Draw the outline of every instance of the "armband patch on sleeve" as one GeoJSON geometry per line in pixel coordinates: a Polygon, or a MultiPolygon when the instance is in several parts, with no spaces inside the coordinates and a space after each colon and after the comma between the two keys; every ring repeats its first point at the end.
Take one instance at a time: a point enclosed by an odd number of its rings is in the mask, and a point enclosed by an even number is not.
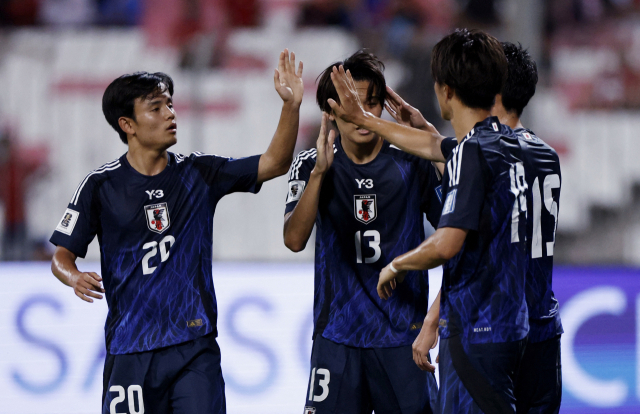
{"type": "Polygon", "coordinates": [[[455,205],[457,189],[454,189],[448,193],[445,201],[442,213],[442,215],[445,215],[451,213],[455,210],[455,205]]]}
{"type": "Polygon", "coordinates": [[[66,209],[66,210],[61,220],[57,226],[55,230],[68,235],[71,235],[73,231],[80,213],[71,209],[66,209]]]}
{"type": "Polygon", "coordinates": [[[294,201],[298,201],[301,197],[305,187],[306,182],[301,180],[294,180],[289,182],[289,188],[286,202],[287,204],[294,201]]]}

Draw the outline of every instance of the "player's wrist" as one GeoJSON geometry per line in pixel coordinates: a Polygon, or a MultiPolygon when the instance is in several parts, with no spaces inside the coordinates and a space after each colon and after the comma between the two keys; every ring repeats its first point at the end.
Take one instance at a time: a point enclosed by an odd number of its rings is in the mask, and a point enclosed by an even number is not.
{"type": "Polygon", "coordinates": [[[302,101],[302,99],[299,99],[294,98],[287,100],[283,100],[283,110],[294,111],[299,111],[302,101]]]}

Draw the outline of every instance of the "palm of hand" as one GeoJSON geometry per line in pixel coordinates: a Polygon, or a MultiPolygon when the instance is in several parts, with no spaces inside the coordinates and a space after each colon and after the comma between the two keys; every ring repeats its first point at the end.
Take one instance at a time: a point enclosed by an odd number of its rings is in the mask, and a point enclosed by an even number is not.
{"type": "Polygon", "coordinates": [[[293,100],[296,101],[301,101],[302,96],[304,88],[303,82],[301,78],[292,73],[280,74],[280,81],[278,86],[277,91],[281,98],[286,102],[293,100]]]}

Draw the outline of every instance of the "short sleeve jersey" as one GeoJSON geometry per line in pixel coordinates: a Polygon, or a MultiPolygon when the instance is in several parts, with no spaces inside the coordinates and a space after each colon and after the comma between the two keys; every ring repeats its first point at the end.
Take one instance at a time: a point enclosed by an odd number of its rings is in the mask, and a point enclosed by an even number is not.
{"type": "MultiPolygon", "coordinates": [[[[427,271],[413,272],[397,288],[389,301],[380,299],[377,292],[379,273],[392,259],[418,246],[424,239],[423,214],[436,227],[438,222],[441,208],[440,175],[431,162],[412,156],[385,142],[375,159],[365,164],[356,164],[345,154],[338,136],[334,146],[334,161],[322,184],[316,220],[314,314],[314,333],[334,342],[356,347],[393,347],[411,344],[418,334],[427,311],[429,287],[427,271]]],[[[293,211],[304,191],[316,161],[316,149],[300,152],[290,170],[285,213],[293,211]]]]}
{"type": "Polygon", "coordinates": [[[65,247],[79,257],[84,257],[90,243],[97,234],[100,247],[102,277],[109,309],[105,327],[107,351],[112,354],[123,354],[151,350],[188,341],[216,331],[217,309],[212,277],[212,229],[214,212],[218,202],[224,195],[239,191],[258,192],[257,174],[260,155],[237,160],[194,152],[190,156],[168,153],[168,164],[162,172],[154,176],[141,175],[127,161],[126,155],[93,171],[80,183],[50,240],[55,245],[65,247]]]}
{"type": "Polygon", "coordinates": [[[526,283],[526,293],[530,325],[529,342],[534,343],[550,339],[563,333],[559,312],[559,305],[552,289],[553,255],[559,208],[559,201],[561,185],[561,175],[559,158],[555,150],[529,130],[522,128],[514,130],[519,139],[525,159],[525,171],[528,188],[527,195],[527,236],[526,247],[529,260],[526,283]]]}
{"type": "MultiPolygon", "coordinates": [[[[521,340],[527,335],[529,327],[525,293],[525,271],[527,260],[524,250],[526,214],[526,185],[522,155],[518,139],[511,129],[500,124],[497,118],[489,117],[476,125],[464,139],[448,155],[443,181],[443,193],[445,198],[439,228],[449,227],[467,229],[468,234],[461,250],[443,266],[443,279],[440,314],[440,335],[444,338],[460,334],[465,341],[472,343],[495,343],[521,340]]],[[[445,139],[441,147],[445,155],[451,148],[451,140],[445,139]]]]}

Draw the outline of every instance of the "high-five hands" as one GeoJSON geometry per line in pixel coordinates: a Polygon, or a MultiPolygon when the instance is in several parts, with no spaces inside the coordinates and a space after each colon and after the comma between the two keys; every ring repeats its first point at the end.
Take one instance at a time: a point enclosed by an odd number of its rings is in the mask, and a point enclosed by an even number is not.
{"type": "Polygon", "coordinates": [[[349,71],[345,72],[344,68],[341,64],[340,68],[333,67],[331,78],[339,98],[340,104],[331,98],[327,101],[336,116],[347,122],[354,124],[361,127],[364,120],[368,117],[374,117],[374,115],[366,111],[359,97],[355,83],[349,71]]]}
{"type": "Polygon", "coordinates": [[[396,93],[391,87],[386,86],[387,96],[385,107],[390,115],[395,119],[398,124],[407,126],[433,133],[438,133],[437,129],[423,117],[420,111],[409,104],[396,93]]]}
{"type": "Polygon", "coordinates": [[[334,151],[333,146],[336,134],[332,128],[327,135],[329,117],[327,113],[323,112],[320,132],[317,141],[317,152],[316,163],[314,169],[315,172],[321,174],[325,174],[331,166],[334,158],[334,151]]]}
{"type": "Polygon", "coordinates": [[[390,263],[382,269],[380,273],[377,287],[377,291],[380,298],[386,300],[390,298],[392,293],[392,290],[396,288],[397,283],[402,283],[404,279],[407,272],[405,271],[398,271],[397,273],[391,270],[391,263],[390,263]]]}
{"type": "Polygon", "coordinates": [[[274,85],[277,92],[284,102],[299,105],[302,101],[304,87],[302,79],[303,63],[299,62],[297,73],[296,70],[295,53],[289,53],[287,48],[279,55],[278,67],[275,71],[274,76],[274,85]]]}

